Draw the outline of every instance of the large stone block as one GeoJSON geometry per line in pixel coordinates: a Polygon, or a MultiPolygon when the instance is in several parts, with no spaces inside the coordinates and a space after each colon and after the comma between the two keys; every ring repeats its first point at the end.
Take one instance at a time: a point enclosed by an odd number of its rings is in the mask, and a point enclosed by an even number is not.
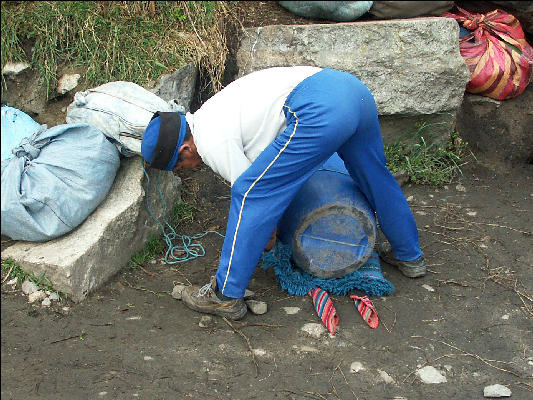
{"type": "MultiPolygon", "coordinates": [[[[437,122],[446,116],[448,124],[454,126],[455,113],[461,104],[466,85],[469,79],[469,71],[459,51],[459,26],[453,19],[434,17],[412,19],[312,25],[279,25],[247,29],[237,52],[238,77],[254,71],[275,66],[310,65],[338,69],[354,74],[371,90],[376,100],[379,116],[392,116],[401,118],[404,124],[417,122],[421,117],[433,121],[437,113],[437,122]]],[[[393,137],[398,132],[393,123],[384,127],[384,137],[393,137]]]]}
{"type": "MultiPolygon", "coordinates": [[[[135,157],[124,159],[108,196],[90,216],[76,229],[68,234],[54,240],[42,243],[18,242],[2,251],[2,258],[11,258],[26,271],[38,276],[45,275],[51,282],[54,288],[68,294],[75,301],[81,301],[92,291],[100,286],[116,273],[128,262],[132,255],[141,250],[146,240],[150,235],[160,233],[160,228],[149,214],[145,202],[145,190],[146,180],[141,164],[141,157],[135,157]]],[[[165,196],[166,210],[170,208],[175,200],[180,198],[181,180],[169,172],[162,172],[158,184],[165,196]]],[[[149,191],[150,208],[155,218],[162,218],[162,209],[157,192],[153,185],[158,171],[148,171],[151,184],[149,191]]]]}
{"type": "Polygon", "coordinates": [[[155,82],[152,82],[146,86],[147,89],[167,102],[174,100],[179,105],[183,105],[187,112],[192,100],[198,73],[197,69],[194,63],[190,63],[172,73],[163,75],[155,82]]]}

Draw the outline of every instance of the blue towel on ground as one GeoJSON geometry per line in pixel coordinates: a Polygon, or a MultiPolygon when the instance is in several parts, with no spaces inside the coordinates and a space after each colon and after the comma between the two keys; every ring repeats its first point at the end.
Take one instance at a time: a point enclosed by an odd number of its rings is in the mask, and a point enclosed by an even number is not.
{"type": "Polygon", "coordinates": [[[273,267],[278,281],[282,288],[292,295],[298,295],[302,296],[306,295],[309,291],[319,287],[331,294],[340,295],[344,295],[353,290],[359,290],[364,292],[371,296],[389,296],[394,290],[394,285],[389,281],[383,277],[377,252],[373,251],[366,263],[354,272],[339,278],[320,278],[312,275],[296,267],[292,267],[291,260],[292,249],[290,245],[285,245],[278,241],[272,250],[264,254],[262,258],[262,269],[267,269],[273,267]]]}

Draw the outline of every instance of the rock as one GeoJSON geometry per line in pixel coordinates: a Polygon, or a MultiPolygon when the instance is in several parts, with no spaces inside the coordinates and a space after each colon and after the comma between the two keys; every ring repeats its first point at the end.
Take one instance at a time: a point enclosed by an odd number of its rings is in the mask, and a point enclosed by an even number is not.
{"type": "Polygon", "coordinates": [[[203,328],[208,328],[212,326],[214,321],[213,322],[213,318],[209,315],[205,315],[203,316],[202,316],[199,322],[199,326],[203,328]]]}
{"type": "Polygon", "coordinates": [[[326,329],[323,324],[315,323],[306,323],[300,330],[308,334],[308,335],[318,339],[322,334],[326,333],[326,329]]]}
{"type": "Polygon", "coordinates": [[[386,383],[388,384],[395,383],[394,379],[386,372],[381,370],[378,370],[381,380],[386,383]]]}
{"type": "Polygon", "coordinates": [[[255,297],[255,292],[252,291],[248,289],[247,288],[244,295],[244,299],[247,300],[255,297]]]}
{"type": "Polygon", "coordinates": [[[422,287],[430,292],[434,292],[435,290],[434,288],[426,284],[423,284],[422,287]]]}
{"type": "Polygon", "coordinates": [[[188,111],[193,97],[197,76],[197,69],[193,63],[191,63],[170,74],[162,75],[157,82],[152,83],[153,87],[149,87],[152,85],[147,85],[146,89],[160,97],[166,101],[170,101],[174,100],[175,103],[183,106],[185,111],[188,111]]]}
{"type": "Polygon", "coordinates": [[[258,315],[262,315],[266,313],[268,308],[266,302],[255,300],[246,300],[245,302],[249,310],[254,314],[258,315]]]}
{"type": "Polygon", "coordinates": [[[56,293],[51,293],[49,296],[50,300],[53,301],[59,301],[60,299],[59,295],[56,293]]]}
{"type": "Polygon", "coordinates": [[[283,307],[283,309],[286,313],[288,315],[293,315],[298,313],[301,309],[298,307],[283,307]]]}
{"type": "Polygon", "coordinates": [[[418,375],[422,382],[429,384],[446,383],[447,381],[446,377],[442,375],[439,371],[432,366],[426,366],[416,371],[416,375],[418,375]]]}
{"type": "Polygon", "coordinates": [[[358,373],[360,371],[365,370],[365,369],[362,363],[357,361],[353,361],[350,367],[350,372],[356,374],[354,373],[358,373]]]}
{"type": "Polygon", "coordinates": [[[42,301],[41,305],[44,307],[50,307],[51,305],[51,299],[49,297],[45,297],[42,301]]]}
{"type": "Polygon", "coordinates": [[[59,94],[64,94],[76,88],[78,85],[79,80],[81,76],[80,74],[65,74],[61,76],[62,77],[58,80],[58,84],[56,90],[59,94]]]}
{"type": "Polygon", "coordinates": [[[512,393],[510,389],[502,385],[498,384],[493,384],[495,385],[486,386],[484,389],[484,397],[489,398],[511,397],[512,393]]]}
{"type": "Polygon", "coordinates": [[[248,28],[236,55],[238,77],[269,67],[293,65],[310,65],[338,69],[354,74],[370,89],[376,99],[384,141],[391,142],[407,129],[412,132],[419,129],[414,125],[422,120],[431,126],[422,133],[426,142],[446,143],[454,128],[456,112],[461,105],[466,85],[470,78],[469,70],[459,51],[459,26],[454,19],[436,17],[381,21],[367,21],[360,23],[319,24],[303,25],[272,25],[256,28],[248,28]]]}
{"type": "Polygon", "coordinates": [[[16,285],[16,284],[18,280],[18,278],[14,277],[16,278],[10,279],[12,280],[7,281],[7,285],[11,286],[16,285]]]}
{"type": "Polygon", "coordinates": [[[22,290],[24,294],[29,295],[39,290],[39,287],[34,283],[28,280],[25,280],[22,284],[22,290]]]}
{"type": "Polygon", "coordinates": [[[30,66],[28,63],[18,62],[17,63],[7,62],[2,70],[2,74],[5,75],[11,76],[15,76],[29,68],[30,66]]]}
{"type": "MultiPolygon", "coordinates": [[[[37,276],[46,275],[55,290],[65,293],[74,301],[81,301],[91,292],[102,285],[128,263],[132,256],[143,248],[145,242],[151,235],[161,233],[160,228],[148,213],[145,192],[146,180],[141,166],[141,157],[135,156],[123,159],[114,182],[107,196],[94,212],[78,227],[66,235],[44,243],[18,242],[7,248],[2,250],[2,257],[10,257],[26,271],[37,276]]],[[[173,204],[175,200],[180,198],[181,180],[170,173],[160,173],[158,185],[165,196],[165,204],[173,204]]],[[[161,218],[162,212],[156,188],[151,184],[148,194],[151,210],[154,216],[161,218]]],[[[158,171],[148,171],[151,182],[155,181],[158,171]]]]}
{"type": "Polygon", "coordinates": [[[181,284],[179,284],[174,286],[171,295],[172,297],[177,300],[181,300],[182,298],[182,293],[186,286],[181,284]]]}
{"type": "Polygon", "coordinates": [[[38,301],[42,301],[46,296],[46,295],[44,292],[44,291],[39,290],[32,293],[28,296],[28,301],[29,303],[33,303],[38,301]]]}

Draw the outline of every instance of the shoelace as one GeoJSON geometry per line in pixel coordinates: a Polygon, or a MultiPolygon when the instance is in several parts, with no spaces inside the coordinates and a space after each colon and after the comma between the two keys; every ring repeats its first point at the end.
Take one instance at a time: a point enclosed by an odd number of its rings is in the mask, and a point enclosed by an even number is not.
{"type": "Polygon", "coordinates": [[[208,293],[213,291],[212,284],[212,277],[210,281],[210,282],[206,284],[199,289],[198,294],[199,297],[203,297],[207,295],[208,293]]]}

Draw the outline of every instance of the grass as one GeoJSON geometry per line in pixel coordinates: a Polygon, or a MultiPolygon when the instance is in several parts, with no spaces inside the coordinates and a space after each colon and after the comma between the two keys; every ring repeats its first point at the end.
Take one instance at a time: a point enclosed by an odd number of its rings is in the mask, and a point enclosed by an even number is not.
{"type": "MultiPolygon", "coordinates": [[[[150,261],[158,257],[163,256],[166,251],[166,243],[161,235],[152,235],[147,241],[141,251],[132,256],[131,260],[126,267],[126,268],[131,270],[136,269],[140,266],[145,266],[150,261]]],[[[171,210],[168,217],[168,223],[175,228],[176,227],[185,222],[189,222],[193,220],[193,208],[189,203],[181,201],[177,201],[171,210]]]]}
{"type": "Polygon", "coordinates": [[[126,267],[128,269],[137,269],[139,265],[144,267],[146,263],[150,261],[163,254],[165,250],[165,243],[160,235],[152,235],[146,242],[142,250],[132,256],[131,260],[126,267]]]}
{"type": "Polygon", "coordinates": [[[23,271],[21,267],[15,263],[15,261],[10,258],[1,261],[1,266],[2,270],[8,274],[10,278],[17,278],[17,283],[21,283],[27,280],[31,281],[39,287],[39,289],[51,292],[57,294],[58,298],[66,297],[65,294],[54,289],[50,280],[43,274],[42,276],[38,277],[30,273],[23,271]]]}
{"type": "Polygon", "coordinates": [[[410,181],[416,184],[421,184],[439,186],[451,183],[454,178],[462,174],[461,167],[465,165],[468,157],[473,157],[473,154],[467,150],[467,143],[460,138],[457,132],[452,133],[448,142],[446,145],[438,145],[434,143],[429,144],[424,140],[423,133],[432,126],[425,122],[421,122],[417,127],[415,132],[405,134],[412,140],[408,140],[403,136],[393,143],[385,146],[385,152],[387,160],[387,167],[394,173],[402,170],[407,172],[410,181]]]}
{"type": "Polygon", "coordinates": [[[155,1],[108,1],[104,2],[88,1],[1,1],[1,63],[22,61],[29,62],[32,68],[39,71],[47,84],[49,95],[58,78],[57,74],[63,64],[83,68],[85,81],[82,85],[86,88],[117,80],[131,81],[140,85],[178,69],[190,62],[203,65],[208,74],[214,93],[220,89],[222,76],[227,52],[223,26],[229,15],[226,2],[208,1],[187,2],[155,1]]]}

